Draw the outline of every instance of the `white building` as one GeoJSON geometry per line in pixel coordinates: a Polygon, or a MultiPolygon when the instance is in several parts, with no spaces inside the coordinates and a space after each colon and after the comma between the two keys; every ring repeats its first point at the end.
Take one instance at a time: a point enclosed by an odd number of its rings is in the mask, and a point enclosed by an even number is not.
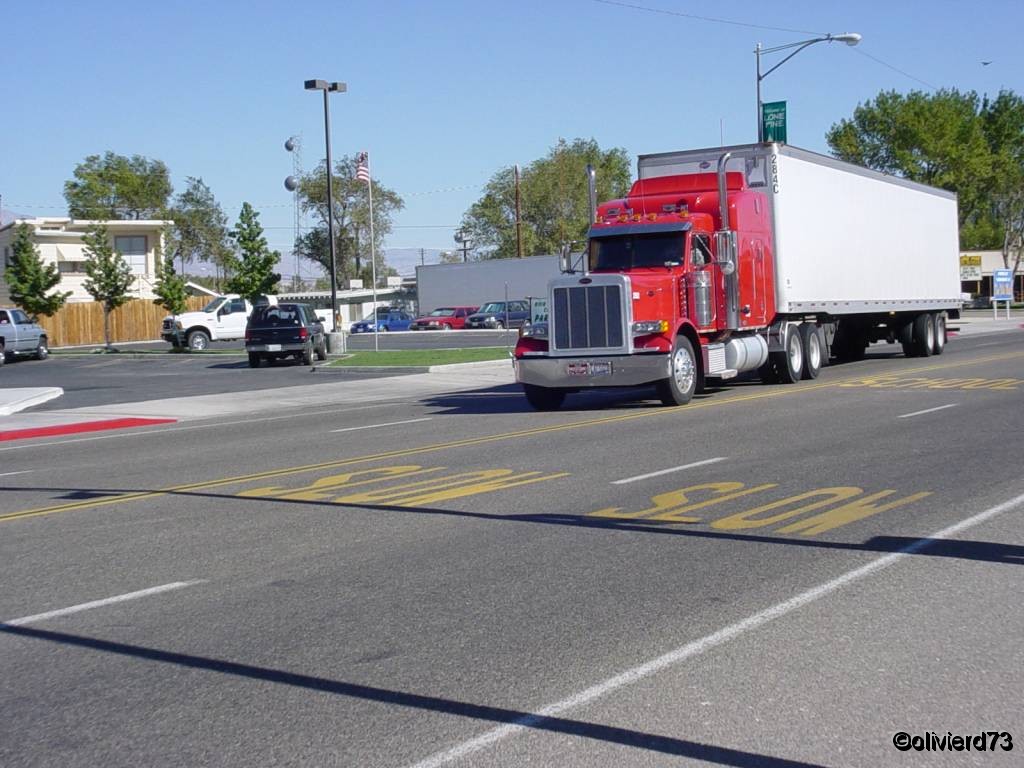
{"type": "Polygon", "coordinates": [[[92,297],[83,289],[87,277],[84,268],[86,257],[83,236],[89,227],[96,224],[103,224],[107,227],[113,248],[121,253],[131,269],[134,281],[128,293],[135,298],[152,299],[157,270],[156,255],[163,245],[163,230],[173,222],[162,220],[117,220],[99,221],[53,217],[16,219],[0,229],[0,304],[10,303],[9,290],[2,273],[10,263],[13,253],[12,248],[17,226],[25,223],[32,228],[32,238],[38,249],[44,264],[56,264],[62,277],[58,290],[71,292],[68,302],[92,301],[92,297]]]}

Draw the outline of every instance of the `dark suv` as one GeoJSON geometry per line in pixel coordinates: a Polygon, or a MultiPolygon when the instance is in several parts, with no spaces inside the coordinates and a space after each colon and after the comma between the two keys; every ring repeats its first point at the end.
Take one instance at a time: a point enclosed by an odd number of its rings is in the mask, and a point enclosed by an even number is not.
{"type": "Polygon", "coordinates": [[[465,327],[471,329],[491,329],[514,328],[520,327],[529,319],[530,313],[528,301],[516,300],[507,302],[502,301],[486,303],[466,319],[465,327]]]}
{"type": "Polygon", "coordinates": [[[258,367],[263,359],[272,360],[291,356],[311,366],[314,353],[319,361],[327,358],[325,329],[310,305],[293,303],[255,306],[247,324],[245,334],[245,342],[250,367],[258,367]]]}

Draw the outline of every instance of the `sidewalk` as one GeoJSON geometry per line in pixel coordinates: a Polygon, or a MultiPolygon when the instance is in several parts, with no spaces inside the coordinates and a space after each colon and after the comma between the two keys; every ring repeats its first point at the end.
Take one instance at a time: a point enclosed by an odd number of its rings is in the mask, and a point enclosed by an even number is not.
{"type": "MultiPolygon", "coordinates": [[[[157,400],[74,409],[30,413],[24,412],[0,418],[0,442],[12,440],[209,419],[234,416],[240,419],[260,413],[297,408],[316,408],[409,399],[452,392],[501,386],[514,383],[514,375],[510,359],[432,367],[429,372],[370,380],[348,381],[340,380],[322,384],[157,400]]],[[[4,406],[13,390],[0,390],[0,407],[4,406]]]]}

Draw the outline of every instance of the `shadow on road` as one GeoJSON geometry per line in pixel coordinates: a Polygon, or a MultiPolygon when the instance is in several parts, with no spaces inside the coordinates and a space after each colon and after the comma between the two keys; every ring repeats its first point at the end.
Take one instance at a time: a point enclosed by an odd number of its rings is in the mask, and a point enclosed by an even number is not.
{"type": "MultiPolygon", "coordinates": [[[[427,507],[364,503],[359,504],[318,500],[218,493],[201,488],[181,489],[98,489],[35,487],[35,490],[51,492],[59,499],[85,501],[101,500],[105,497],[112,503],[131,501],[135,497],[173,496],[189,498],[205,498],[238,503],[262,502],[296,508],[321,507],[339,510],[361,510],[501,522],[556,526],[625,533],[675,536],[687,538],[763,544],[811,549],[889,554],[902,552],[909,555],[952,558],[1005,564],[1024,565],[1024,546],[987,542],[919,537],[878,536],[861,543],[826,541],[684,528],[686,523],[649,521],[637,518],[617,518],[574,514],[530,513],[500,514],[427,507]]],[[[23,492],[25,488],[0,486],[0,492],[23,492]]],[[[8,516],[16,519],[18,512],[8,516]]]]}
{"type": "Polygon", "coordinates": [[[823,768],[818,765],[628,729],[554,716],[543,716],[520,710],[484,705],[301,674],[282,670],[82,636],[21,626],[11,626],[0,623],[0,633],[154,662],[266,682],[357,699],[446,714],[503,725],[516,725],[529,729],[570,735],[739,768],[823,768]]]}

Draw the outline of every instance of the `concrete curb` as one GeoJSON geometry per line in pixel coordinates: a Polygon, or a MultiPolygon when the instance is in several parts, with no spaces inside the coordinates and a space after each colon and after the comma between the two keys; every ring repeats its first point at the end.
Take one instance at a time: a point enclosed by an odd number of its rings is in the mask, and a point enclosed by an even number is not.
{"type": "Polygon", "coordinates": [[[3,391],[0,402],[0,416],[6,416],[43,403],[63,395],[63,389],[58,387],[47,387],[45,388],[17,388],[7,389],[3,391]]]}

